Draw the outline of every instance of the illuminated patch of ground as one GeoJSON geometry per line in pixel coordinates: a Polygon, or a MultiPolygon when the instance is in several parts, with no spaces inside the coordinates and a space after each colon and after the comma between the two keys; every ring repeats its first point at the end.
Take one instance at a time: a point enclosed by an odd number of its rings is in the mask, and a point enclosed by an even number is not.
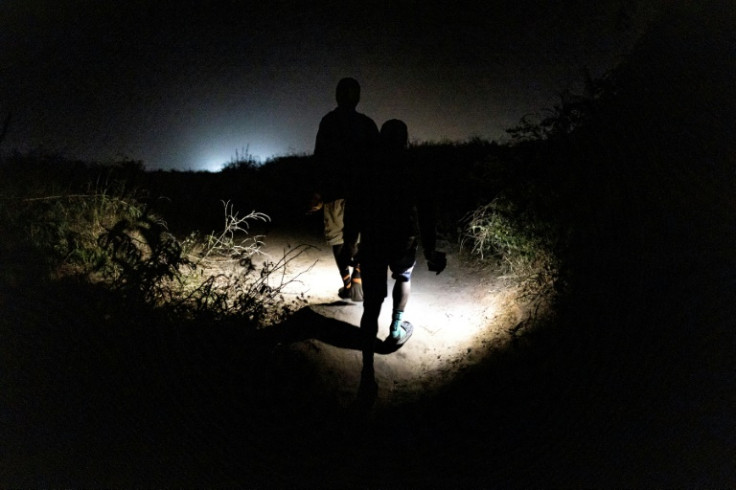
{"type": "MultiPolygon", "coordinates": [[[[439,275],[428,271],[423,259],[419,259],[412,281],[412,294],[404,317],[415,326],[414,336],[399,351],[389,354],[376,354],[375,365],[378,388],[377,409],[416,400],[441,388],[469,367],[478,362],[506,343],[510,337],[509,330],[521,322],[524,314],[514,288],[488,271],[482,271],[461,259],[457,245],[445,243],[442,249],[448,253],[448,268],[439,275]]],[[[288,263],[286,279],[296,279],[285,290],[292,295],[304,294],[308,302],[308,307],[320,317],[331,318],[344,322],[344,329],[358,329],[363,304],[340,300],[337,294],[340,282],[331,251],[318,234],[295,236],[277,231],[265,236],[263,251],[276,260],[298,245],[309,245],[298,257],[288,263]]],[[[322,386],[320,390],[332,395],[341,406],[348,406],[356,397],[362,363],[360,352],[355,348],[335,345],[313,338],[309,338],[280,346],[282,356],[297,356],[317,371],[315,377],[322,386]]],[[[385,338],[390,323],[391,297],[384,302],[379,325],[379,338],[385,338]]],[[[388,276],[389,292],[393,281],[388,276]]]]}

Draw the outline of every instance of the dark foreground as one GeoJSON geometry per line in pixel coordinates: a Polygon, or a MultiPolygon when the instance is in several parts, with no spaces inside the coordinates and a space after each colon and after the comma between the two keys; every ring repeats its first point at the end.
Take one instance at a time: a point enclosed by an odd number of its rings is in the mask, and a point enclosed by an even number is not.
{"type": "Polygon", "coordinates": [[[635,264],[636,275],[617,273],[613,267],[579,293],[576,309],[562,312],[561,324],[538,333],[527,346],[498,354],[437,396],[376,414],[357,405],[342,409],[316,378],[315,361],[286,348],[290,342],[310,337],[350,348],[350,341],[323,335],[343,327],[316,315],[298,315],[290,323],[265,332],[248,332],[236,325],[158,322],[151,312],[129,310],[106,291],[92,286],[59,282],[1,291],[1,432],[0,479],[5,487],[42,487],[223,486],[336,488],[359,487],[478,487],[581,486],[592,487],[727,487],[736,481],[735,367],[736,333],[730,302],[736,289],[734,263],[691,261],[677,266],[635,264]]]}

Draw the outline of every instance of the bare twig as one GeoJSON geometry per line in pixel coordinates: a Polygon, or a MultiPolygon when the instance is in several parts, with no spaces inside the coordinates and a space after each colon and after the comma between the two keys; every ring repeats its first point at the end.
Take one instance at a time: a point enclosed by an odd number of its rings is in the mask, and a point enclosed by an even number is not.
{"type": "Polygon", "coordinates": [[[258,253],[262,243],[257,237],[248,237],[236,242],[236,233],[248,234],[249,226],[249,221],[254,220],[267,222],[271,219],[264,213],[253,211],[245,216],[239,216],[239,213],[234,211],[233,206],[230,202],[221,201],[224,207],[225,218],[223,230],[218,234],[212,233],[206,237],[202,257],[205,258],[211,254],[215,254],[223,256],[240,257],[258,253]]]}

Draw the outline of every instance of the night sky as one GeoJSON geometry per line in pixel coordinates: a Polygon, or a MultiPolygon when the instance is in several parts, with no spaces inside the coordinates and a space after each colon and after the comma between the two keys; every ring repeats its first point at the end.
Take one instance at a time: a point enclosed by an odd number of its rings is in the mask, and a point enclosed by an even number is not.
{"type": "Polygon", "coordinates": [[[12,115],[9,131],[0,148],[0,152],[40,150],[88,160],[105,161],[127,158],[143,161],[146,169],[217,170],[237,155],[249,153],[261,161],[275,155],[311,154],[319,119],[335,106],[334,89],[339,78],[352,75],[362,84],[362,100],[357,109],[380,123],[392,117],[406,121],[412,141],[460,141],[475,137],[503,142],[506,130],[525,115],[553,105],[558,93],[581,82],[583,66],[595,76],[611,68],[632,43],[652,8],[644,1],[560,2],[513,0],[442,4],[424,1],[383,3],[321,2],[72,1],[6,0],[0,3],[0,116],[12,115]]]}

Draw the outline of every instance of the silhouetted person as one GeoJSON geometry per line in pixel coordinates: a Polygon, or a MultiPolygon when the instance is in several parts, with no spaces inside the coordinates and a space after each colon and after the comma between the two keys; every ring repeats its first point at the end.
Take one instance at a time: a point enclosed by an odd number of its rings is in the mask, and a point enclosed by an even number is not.
{"type": "Polygon", "coordinates": [[[420,238],[429,269],[439,274],[446,266],[445,254],[435,250],[436,242],[435,213],[430,193],[422,189],[406,158],[405,150],[408,139],[407,126],[401,121],[394,119],[383,124],[380,134],[380,153],[374,163],[360,168],[355,193],[346,205],[343,256],[358,256],[362,269],[364,300],[364,309],[360,325],[363,337],[363,375],[361,381],[361,390],[368,382],[375,388],[373,373],[373,357],[379,317],[383,301],[387,294],[387,271],[390,270],[395,281],[392,290],[393,310],[389,334],[383,345],[393,350],[404,344],[412,334],[413,326],[402,318],[410,295],[411,280],[420,238]]]}
{"type": "Polygon", "coordinates": [[[355,169],[364,166],[373,159],[378,142],[378,130],[375,121],[355,110],[360,98],[360,86],[354,78],[344,78],[339,81],[336,90],[337,107],[322,118],[317,135],[314,153],[316,166],[317,191],[313,197],[311,211],[323,210],[325,239],[332,248],[343,284],[338,293],[342,299],[351,298],[356,301],[362,301],[361,270],[359,264],[354,264],[352,275],[350,271],[351,262],[341,253],[343,246],[343,217],[345,201],[350,195],[355,184],[355,169]]]}

